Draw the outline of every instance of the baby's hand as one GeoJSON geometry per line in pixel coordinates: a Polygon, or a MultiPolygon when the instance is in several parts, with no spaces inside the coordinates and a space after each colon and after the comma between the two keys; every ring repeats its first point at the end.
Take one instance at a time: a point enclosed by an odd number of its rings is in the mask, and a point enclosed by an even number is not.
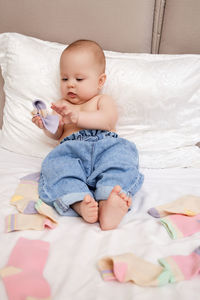
{"type": "Polygon", "coordinates": [[[42,120],[40,116],[33,116],[32,121],[35,125],[41,129],[44,129],[44,126],[42,120]]]}
{"type": "Polygon", "coordinates": [[[77,124],[78,120],[78,111],[74,110],[70,107],[67,105],[56,105],[53,103],[52,102],[51,108],[55,111],[62,116],[62,122],[65,124],[69,124],[74,123],[72,124],[77,124]]]}

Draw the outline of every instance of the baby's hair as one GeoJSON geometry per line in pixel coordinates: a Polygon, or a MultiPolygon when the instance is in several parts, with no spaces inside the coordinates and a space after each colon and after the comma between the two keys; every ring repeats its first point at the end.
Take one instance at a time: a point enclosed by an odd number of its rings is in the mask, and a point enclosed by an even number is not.
{"type": "Polygon", "coordinates": [[[105,57],[103,50],[100,45],[96,42],[91,40],[81,39],[80,39],[73,42],[67,47],[66,47],[64,51],[67,51],[75,49],[81,49],[86,48],[94,54],[94,56],[98,63],[101,68],[101,72],[104,73],[105,71],[106,60],[105,57]]]}

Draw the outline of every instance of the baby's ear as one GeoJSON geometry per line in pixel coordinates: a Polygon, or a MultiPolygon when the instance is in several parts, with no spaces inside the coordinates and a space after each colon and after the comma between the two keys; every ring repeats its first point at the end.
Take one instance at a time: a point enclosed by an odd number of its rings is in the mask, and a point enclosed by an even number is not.
{"type": "Polygon", "coordinates": [[[99,88],[100,90],[103,86],[106,80],[106,74],[104,73],[100,75],[99,78],[99,88]]]}

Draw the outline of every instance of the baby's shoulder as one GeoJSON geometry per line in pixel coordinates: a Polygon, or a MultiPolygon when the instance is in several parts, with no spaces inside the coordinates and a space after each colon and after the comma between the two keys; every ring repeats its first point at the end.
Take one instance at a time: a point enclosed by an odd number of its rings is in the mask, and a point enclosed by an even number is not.
{"type": "Polygon", "coordinates": [[[113,97],[109,95],[105,94],[100,94],[99,96],[98,94],[99,100],[100,101],[104,101],[105,100],[110,101],[114,101],[113,97]]]}
{"type": "Polygon", "coordinates": [[[99,97],[98,103],[101,104],[106,103],[109,104],[107,103],[114,104],[115,104],[115,101],[112,96],[105,94],[100,94],[99,97]]]}

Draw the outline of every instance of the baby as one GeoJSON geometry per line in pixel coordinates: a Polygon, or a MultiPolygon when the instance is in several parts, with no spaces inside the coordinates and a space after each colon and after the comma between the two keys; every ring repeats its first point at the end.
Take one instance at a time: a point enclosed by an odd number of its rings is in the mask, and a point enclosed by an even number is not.
{"type": "Polygon", "coordinates": [[[69,45],[63,52],[60,59],[61,92],[62,98],[51,105],[54,114],[58,114],[60,118],[58,130],[55,134],[50,133],[44,126],[39,116],[34,116],[32,120],[39,128],[43,129],[46,135],[61,142],[58,146],[49,153],[42,163],[39,185],[39,195],[42,200],[56,209],[60,215],[80,215],[87,223],[94,223],[98,221],[102,230],[108,230],[116,228],[130,208],[133,196],[139,189],[143,182],[143,175],[138,172],[138,153],[134,144],[118,136],[115,131],[118,113],[115,101],[110,96],[100,93],[106,79],[105,68],[105,56],[101,48],[96,42],[87,40],[79,40],[69,45]]]}

